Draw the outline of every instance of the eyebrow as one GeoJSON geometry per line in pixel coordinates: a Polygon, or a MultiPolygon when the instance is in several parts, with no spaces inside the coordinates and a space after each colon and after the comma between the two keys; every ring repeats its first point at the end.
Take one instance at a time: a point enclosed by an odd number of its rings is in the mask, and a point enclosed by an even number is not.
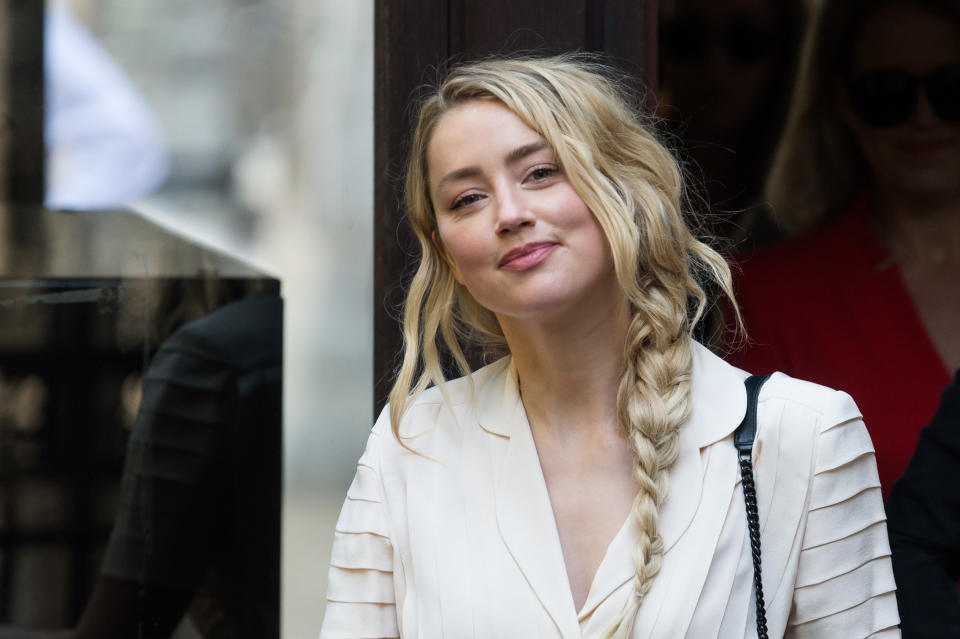
{"type": "Polygon", "coordinates": [[[541,140],[541,141],[536,142],[519,147],[510,152],[506,157],[505,160],[507,164],[513,164],[523,159],[528,156],[540,151],[549,146],[546,141],[541,140]]]}
{"type": "MultiPolygon", "coordinates": [[[[514,164],[531,155],[549,147],[549,144],[542,140],[521,146],[508,153],[505,157],[505,162],[509,165],[514,164]]],[[[476,177],[481,174],[481,170],[477,167],[467,167],[455,170],[443,176],[437,183],[436,190],[439,191],[443,185],[447,182],[469,178],[476,177]]]]}

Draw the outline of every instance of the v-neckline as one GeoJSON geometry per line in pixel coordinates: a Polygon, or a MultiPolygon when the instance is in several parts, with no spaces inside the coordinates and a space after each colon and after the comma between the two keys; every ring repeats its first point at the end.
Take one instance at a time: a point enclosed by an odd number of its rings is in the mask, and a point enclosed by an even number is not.
{"type": "Polygon", "coordinates": [[[840,223],[853,224],[855,228],[860,225],[867,257],[873,276],[882,279],[886,277],[893,297],[898,298],[892,307],[901,309],[903,318],[915,327],[915,334],[922,337],[924,357],[932,368],[938,368],[944,377],[949,380],[952,374],[943,356],[938,349],[913,298],[901,267],[892,257],[878,230],[870,223],[869,204],[866,197],[862,196],[853,205],[848,218],[840,223]]]}
{"type": "MultiPolygon", "coordinates": [[[[560,562],[565,578],[565,583],[572,609],[579,625],[587,614],[596,608],[615,588],[602,588],[598,583],[599,576],[610,573],[609,578],[615,577],[614,571],[605,565],[616,560],[611,556],[625,543],[630,541],[621,539],[633,531],[631,525],[633,517],[632,507],[628,512],[623,522],[607,544],[600,562],[594,570],[583,604],[578,609],[576,603],[563,549],[559,527],[543,468],[528,417],[520,399],[519,403],[523,418],[526,433],[533,456],[543,493],[551,516],[552,532],[560,552],[560,562]]],[[[631,546],[628,546],[625,559],[632,565],[633,561],[631,546]]]]}
{"type": "Polygon", "coordinates": [[[587,592],[587,595],[580,609],[576,611],[578,622],[582,622],[586,616],[596,608],[610,593],[605,593],[602,597],[598,591],[600,578],[610,572],[609,579],[615,576],[612,572],[610,564],[616,561],[615,555],[621,554],[621,546],[626,545],[627,557],[632,565],[632,545],[631,541],[635,538],[633,522],[632,510],[627,516],[620,528],[609,543],[601,560],[596,569],[587,592]]]}
{"type": "MultiPolygon", "coordinates": [[[[493,482],[495,513],[501,540],[526,581],[564,639],[579,639],[582,635],[581,621],[624,587],[635,575],[632,543],[636,540],[636,527],[629,524],[630,514],[610,543],[594,575],[584,604],[576,609],[559,539],[559,532],[530,428],[517,389],[516,370],[507,359],[496,383],[479,386],[476,405],[478,423],[482,429],[495,436],[490,442],[496,449],[493,482]]],[[[745,397],[739,372],[695,342],[691,419],[681,427],[678,457],[670,471],[670,494],[658,519],[658,530],[664,540],[664,558],[691,526],[700,507],[706,461],[701,458],[701,450],[731,433],[745,412],[745,397]]]]}

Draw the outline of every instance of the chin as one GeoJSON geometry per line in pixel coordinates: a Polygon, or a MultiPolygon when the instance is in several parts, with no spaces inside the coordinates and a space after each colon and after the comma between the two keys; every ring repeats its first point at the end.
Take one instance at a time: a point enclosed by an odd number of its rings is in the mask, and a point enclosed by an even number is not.
{"type": "Polygon", "coordinates": [[[915,167],[904,175],[901,180],[904,190],[921,201],[940,200],[951,199],[960,197],[960,184],[957,180],[957,176],[960,175],[960,165],[941,168],[933,168],[926,170],[919,170],[915,167]]]}

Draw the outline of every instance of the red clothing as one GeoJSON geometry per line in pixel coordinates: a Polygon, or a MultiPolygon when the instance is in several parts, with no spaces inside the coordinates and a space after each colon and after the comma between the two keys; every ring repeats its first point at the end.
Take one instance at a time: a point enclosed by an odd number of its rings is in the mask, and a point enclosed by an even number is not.
{"type": "Polygon", "coordinates": [[[896,264],[886,259],[886,249],[869,224],[865,201],[859,203],[843,218],[790,241],[763,249],[737,259],[743,272],[735,274],[735,290],[749,338],[748,344],[727,357],[730,362],[758,375],[776,370],[848,392],[857,402],[874,443],[884,498],[903,472],[915,448],[920,429],[933,417],[942,390],[952,378],[928,335],[903,282],[896,264]]]}

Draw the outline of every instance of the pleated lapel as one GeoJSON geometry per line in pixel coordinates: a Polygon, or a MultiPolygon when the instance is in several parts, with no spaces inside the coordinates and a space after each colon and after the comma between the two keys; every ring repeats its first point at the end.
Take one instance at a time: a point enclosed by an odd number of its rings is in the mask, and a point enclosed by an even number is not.
{"type": "Polygon", "coordinates": [[[504,451],[502,459],[494,459],[494,483],[497,523],[504,543],[537,597],[565,639],[579,639],[580,633],[556,525],[535,446],[518,392],[515,369],[511,365],[478,391],[477,418],[481,427],[493,436],[509,438],[505,446],[490,447],[494,451],[504,451]]]}
{"type": "MultiPolygon", "coordinates": [[[[702,452],[706,447],[731,435],[746,413],[746,396],[743,380],[745,375],[716,356],[698,342],[693,342],[693,366],[690,402],[691,410],[689,419],[680,429],[678,458],[670,472],[668,496],[660,514],[659,529],[664,542],[665,551],[669,553],[691,526],[695,517],[704,507],[705,488],[709,482],[702,452]]],[[[735,453],[731,452],[731,459],[735,458],[735,453]]],[[[712,493],[711,499],[718,496],[712,493]]]]}
{"type": "Polygon", "coordinates": [[[738,478],[737,454],[732,444],[712,446],[730,436],[746,413],[745,374],[714,355],[694,341],[690,420],[680,428],[680,454],[670,476],[669,496],[662,510],[660,527],[666,549],[663,567],[638,615],[636,637],[684,637],[703,594],[706,578],[713,560],[738,478]]]}
{"type": "Polygon", "coordinates": [[[713,562],[736,484],[737,468],[735,452],[716,447],[705,450],[703,488],[696,516],[682,535],[666,553],[661,574],[668,577],[659,583],[655,579],[651,593],[659,591],[646,602],[638,616],[638,624],[643,630],[637,637],[685,637],[690,624],[703,596],[707,576],[713,562]]]}

